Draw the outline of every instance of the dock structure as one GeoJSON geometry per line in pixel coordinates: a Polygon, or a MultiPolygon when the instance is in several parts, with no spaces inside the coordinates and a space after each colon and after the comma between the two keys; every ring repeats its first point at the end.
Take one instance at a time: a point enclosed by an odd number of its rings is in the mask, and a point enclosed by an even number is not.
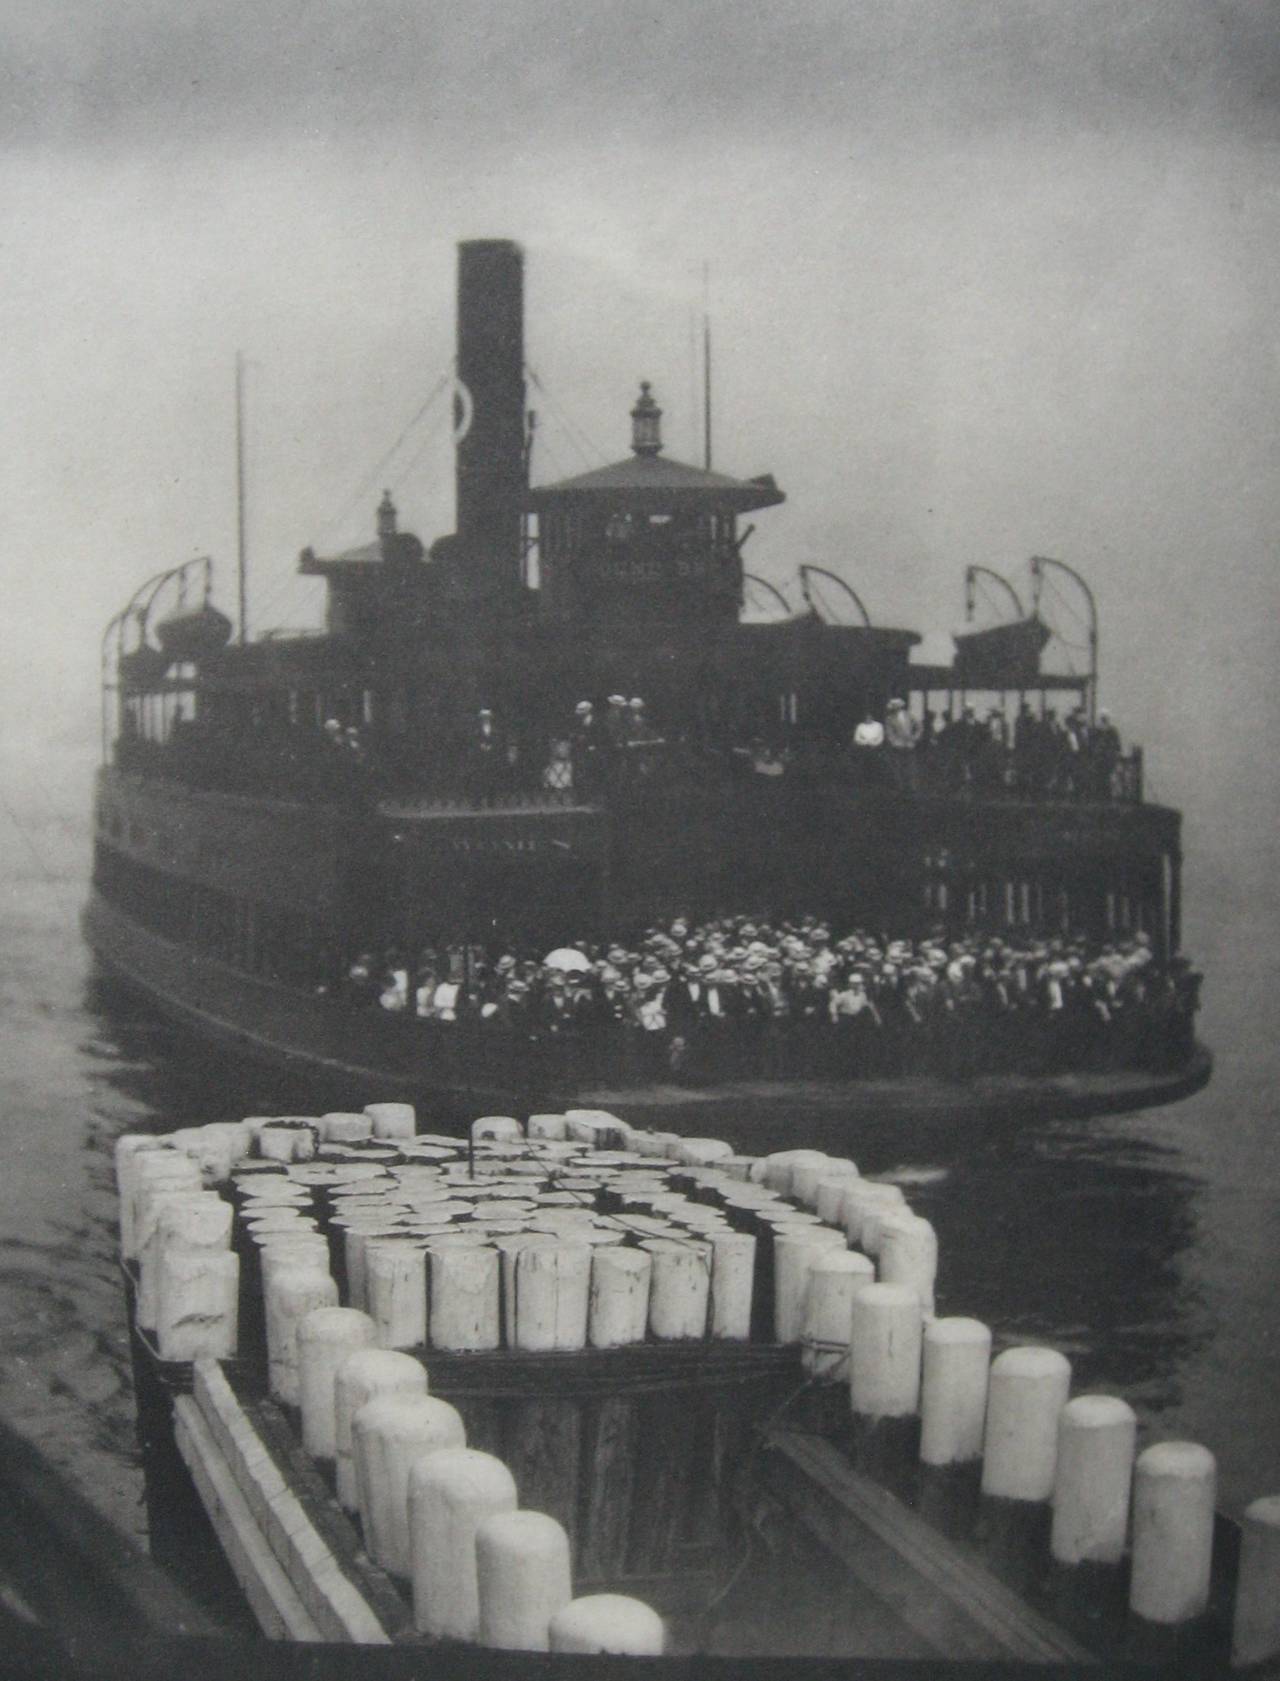
{"type": "Polygon", "coordinates": [[[265,1634],[278,1639],[406,1648],[461,1641],[496,1651],[896,1656],[1059,1663],[1140,1661],[1252,1666],[1280,1661],[1280,1500],[1255,1501],[1240,1532],[1216,1515],[1214,1456],[1198,1443],[1138,1444],[1135,1414],[1119,1396],[1071,1396],[1070,1362],[1049,1347],[1000,1347],[979,1321],[936,1314],[937,1241],[897,1188],[862,1177],[854,1161],[803,1148],[744,1157],[726,1141],[641,1130],[602,1110],[476,1119],[467,1139],[421,1131],[409,1105],[388,1102],[359,1113],[269,1117],[118,1142],[122,1249],[155,1551],[177,1558],[202,1513],[265,1634]],[[802,1633],[794,1623],[821,1583],[826,1601],[802,1633]],[[764,1570],[753,1553],[764,1535],[775,1549],[764,1570]]]}

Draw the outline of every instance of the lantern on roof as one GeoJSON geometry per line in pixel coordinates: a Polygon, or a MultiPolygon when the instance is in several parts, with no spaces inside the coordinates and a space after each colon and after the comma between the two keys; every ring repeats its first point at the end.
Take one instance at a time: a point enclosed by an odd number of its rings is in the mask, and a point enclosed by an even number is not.
{"type": "Polygon", "coordinates": [[[640,456],[654,456],[662,450],[660,426],[662,411],[652,396],[650,383],[644,380],[641,384],[639,398],[630,413],[633,425],[632,446],[634,453],[640,456]]]}

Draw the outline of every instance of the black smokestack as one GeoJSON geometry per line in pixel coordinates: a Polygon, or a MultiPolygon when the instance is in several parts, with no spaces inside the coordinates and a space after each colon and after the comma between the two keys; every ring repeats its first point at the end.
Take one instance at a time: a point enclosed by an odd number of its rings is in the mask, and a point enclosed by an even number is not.
{"type": "Polygon", "coordinates": [[[456,527],[465,577],[478,594],[513,594],[520,582],[524,479],[523,252],[510,240],[473,240],[459,245],[457,308],[457,373],[461,387],[457,408],[459,439],[456,448],[456,527]]]}

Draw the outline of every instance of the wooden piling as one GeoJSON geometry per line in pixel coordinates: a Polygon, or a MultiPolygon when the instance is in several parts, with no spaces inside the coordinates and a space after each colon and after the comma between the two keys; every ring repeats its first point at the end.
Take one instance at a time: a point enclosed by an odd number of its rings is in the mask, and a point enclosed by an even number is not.
{"type": "Polygon", "coordinates": [[[1280,1656],[1280,1496],[1266,1496],[1253,1501],[1245,1510],[1241,1521],[1242,1541],[1233,1614],[1231,1664],[1240,1667],[1262,1664],[1280,1656]]]}
{"type": "Polygon", "coordinates": [[[425,1393],[377,1395],[355,1412],[351,1425],[358,1508],[367,1550],[376,1563],[393,1575],[407,1580],[411,1574],[411,1542],[408,1505],[410,1467],[423,1456],[442,1449],[465,1448],[466,1434],[460,1413],[446,1401],[425,1393]]]}
{"type": "Polygon", "coordinates": [[[861,1469],[895,1486],[907,1475],[917,1456],[923,1320],[917,1292],[909,1286],[868,1282],[855,1294],[852,1307],[849,1367],[852,1442],[855,1461],[861,1469]]]}
{"type": "Polygon", "coordinates": [[[710,1268],[709,1246],[700,1242],[653,1238],[644,1241],[641,1246],[653,1258],[649,1298],[649,1330],[657,1341],[699,1340],[705,1335],[710,1291],[710,1268]]]}
{"type": "Polygon", "coordinates": [[[846,1251],[846,1240],[842,1232],[816,1224],[810,1227],[788,1228],[775,1237],[773,1246],[774,1336],[779,1343],[798,1343],[803,1336],[807,1298],[810,1286],[811,1267],[824,1250],[846,1251]]]}
{"type": "Polygon", "coordinates": [[[932,1320],[925,1328],[923,1341],[920,1463],[917,1494],[920,1509],[939,1529],[951,1534],[967,1533],[976,1515],[986,1410],[992,1335],[988,1327],[972,1318],[951,1317],[932,1320]]]}
{"type": "Polygon", "coordinates": [[[227,1249],[170,1249],[161,1256],[157,1295],[156,1332],[157,1351],[162,1361],[189,1362],[203,1355],[230,1360],[237,1352],[238,1318],[239,1256],[227,1249]]]}
{"type": "Polygon", "coordinates": [[[514,1267],[516,1346],[528,1352],[580,1350],[586,1346],[592,1255],[590,1245],[565,1241],[548,1246],[527,1246],[516,1253],[514,1267]]]}
{"type": "Polygon", "coordinates": [[[875,1281],[874,1267],[866,1256],[841,1249],[812,1252],[801,1336],[803,1367],[812,1377],[824,1383],[840,1383],[847,1379],[854,1298],[861,1289],[875,1281]]]}
{"type": "Polygon", "coordinates": [[[572,1599],[568,1537],[561,1525],[544,1513],[524,1510],[494,1514],[481,1521],[476,1531],[480,1645],[495,1649],[535,1651],[548,1651],[551,1618],[572,1599]]]}
{"type": "Polygon", "coordinates": [[[993,1362],[990,1371],[981,1489],[980,1538],[989,1561],[1014,1586],[1025,1592],[1044,1565],[1050,1520],[1049,1501],[1053,1491],[1057,1457],[1059,1417],[1070,1391],[1071,1364],[1057,1350],[1025,1345],[1003,1351],[993,1362]]]}
{"type": "Polygon", "coordinates": [[[426,1242],[399,1241],[389,1244],[372,1243],[365,1246],[365,1284],[368,1312],[376,1327],[378,1346],[389,1349],[408,1349],[424,1345],[428,1341],[426,1242]]]}
{"type": "Polygon", "coordinates": [[[287,1406],[297,1407],[300,1402],[297,1343],[299,1322],[316,1308],[338,1305],[338,1288],[330,1274],[313,1263],[303,1260],[290,1264],[281,1264],[266,1281],[266,1318],[269,1386],[272,1396],[287,1406]]]}
{"type": "Polygon", "coordinates": [[[1132,1566],[1128,1601],[1132,1616],[1131,1649],[1140,1656],[1173,1656],[1180,1644],[1195,1636],[1208,1606],[1216,1492],[1216,1462],[1211,1452],[1198,1444],[1177,1441],[1154,1444],[1138,1456],[1134,1469],[1132,1566]]]}
{"type": "Polygon", "coordinates": [[[346,1511],[355,1512],[359,1503],[353,1453],[352,1420],[361,1407],[376,1396],[391,1394],[426,1394],[428,1387],[427,1372],[421,1362],[404,1353],[370,1348],[357,1350],[347,1355],[337,1367],[334,1380],[335,1450],[335,1476],[337,1497],[346,1511]]]}
{"type": "Polygon", "coordinates": [[[574,1599],[552,1617],[549,1628],[550,1651],[559,1652],[660,1656],[665,1652],[665,1628],[662,1618],[646,1604],[633,1598],[617,1594],[597,1594],[574,1599]]]}
{"type": "Polygon", "coordinates": [[[336,1454],[335,1382],[337,1370],[352,1352],[375,1345],[376,1327],[369,1315],[350,1308],[338,1306],[315,1309],[298,1323],[298,1358],[302,1440],[307,1452],[324,1466],[331,1466],[336,1454]]]}
{"type": "Polygon", "coordinates": [[[479,1606],[476,1557],[476,1529],[487,1517],[516,1510],[517,1490],[510,1472],[500,1459],[470,1447],[441,1449],[415,1461],[409,1471],[408,1506],[414,1621],[418,1630],[441,1638],[474,1641],[479,1635],[479,1606]]]}
{"type": "Polygon", "coordinates": [[[428,1241],[428,1328],[431,1347],[454,1352],[496,1349],[501,1344],[500,1258],[496,1249],[466,1245],[452,1246],[447,1239],[428,1241]]]}
{"type": "Polygon", "coordinates": [[[371,1119],[374,1140],[409,1140],[416,1135],[416,1117],[413,1105],[397,1102],[367,1104],[363,1112],[371,1119]]]}
{"type": "Polygon", "coordinates": [[[928,1220],[905,1211],[903,1213],[882,1216],[880,1226],[878,1274],[882,1281],[907,1284],[917,1289],[926,1321],[935,1313],[935,1290],[938,1262],[938,1244],[936,1232],[928,1220]]]}

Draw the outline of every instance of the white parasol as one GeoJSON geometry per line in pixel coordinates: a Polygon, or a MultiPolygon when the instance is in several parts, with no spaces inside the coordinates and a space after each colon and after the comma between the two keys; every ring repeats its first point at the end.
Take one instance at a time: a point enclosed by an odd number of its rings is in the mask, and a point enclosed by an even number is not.
{"type": "Polygon", "coordinates": [[[590,960],[581,952],[573,948],[564,947],[553,950],[543,960],[543,967],[558,969],[568,972],[588,972],[591,968],[590,960]]]}

